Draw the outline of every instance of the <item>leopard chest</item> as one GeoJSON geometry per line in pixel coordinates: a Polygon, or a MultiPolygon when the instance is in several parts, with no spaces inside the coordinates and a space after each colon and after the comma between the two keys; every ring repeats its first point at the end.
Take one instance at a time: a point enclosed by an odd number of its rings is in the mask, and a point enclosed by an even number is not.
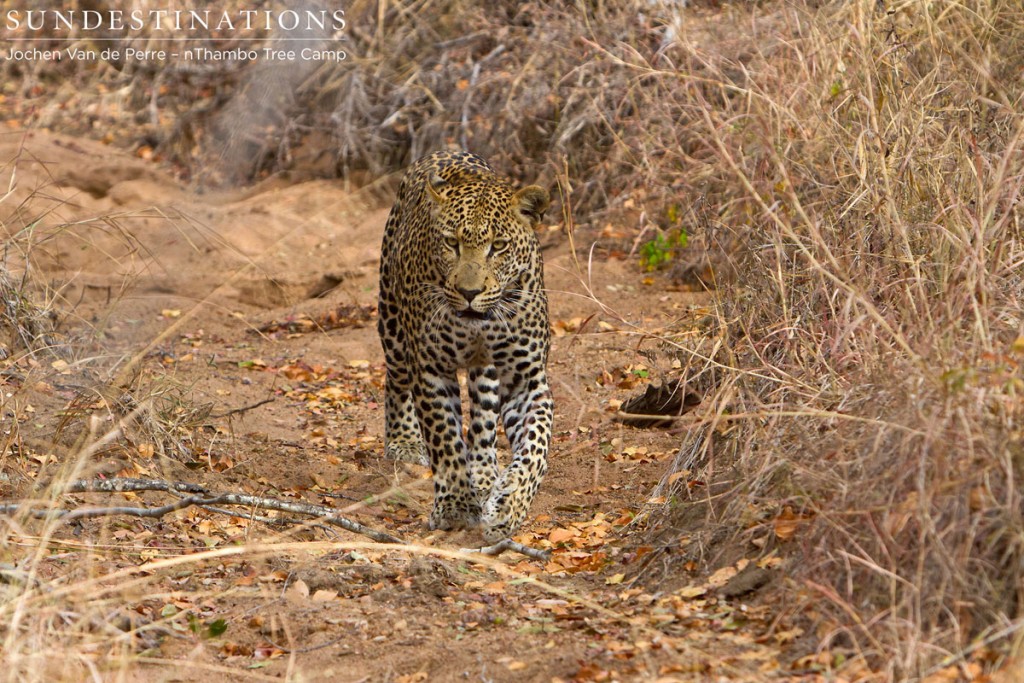
{"type": "Polygon", "coordinates": [[[410,317],[407,321],[406,329],[410,330],[410,339],[415,350],[415,355],[422,362],[447,372],[455,369],[494,364],[494,351],[507,345],[507,332],[497,323],[490,321],[465,321],[449,314],[424,317],[410,317]]]}

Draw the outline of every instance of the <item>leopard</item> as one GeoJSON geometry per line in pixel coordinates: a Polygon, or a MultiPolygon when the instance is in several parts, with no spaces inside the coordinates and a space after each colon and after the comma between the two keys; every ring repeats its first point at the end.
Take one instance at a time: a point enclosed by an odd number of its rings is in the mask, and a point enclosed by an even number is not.
{"type": "Polygon", "coordinates": [[[439,151],[415,161],[404,174],[384,229],[379,275],[378,330],[385,358],[384,449],[387,458],[430,465],[434,498],[428,526],[433,530],[481,529],[485,539],[493,543],[511,537],[522,526],[548,468],[554,406],[547,375],[550,329],[542,259],[537,232],[551,199],[547,190],[535,184],[520,188],[495,172],[485,159],[467,151],[439,151]],[[501,469],[497,455],[498,426],[502,427],[512,453],[507,466],[501,469]],[[459,375],[463,371],[470,405],[468,422],[464,430],[459,375]]]}

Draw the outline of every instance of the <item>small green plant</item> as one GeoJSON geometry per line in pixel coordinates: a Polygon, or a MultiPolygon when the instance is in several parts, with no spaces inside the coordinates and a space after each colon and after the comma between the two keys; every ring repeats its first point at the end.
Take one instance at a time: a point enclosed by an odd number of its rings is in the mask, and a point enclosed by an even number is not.
{"type": "Polygon", "coordinates": [[[643,269],[649,273],[662,268],[676,258],[679,251],[687,246],[688,236],[684,228],[678,227],[657,234],[654,239],[644,243],[640,248],[640,262],[643,269]]]}
{"type": "Polygon", "coordinates": [[[187,615],[188,627],[191,632],[205,639],[215,638],[226,632],[228,628],[227,622],[223,619],[218,619],[204,624],[193,614],[190,611],[187,615]]]}

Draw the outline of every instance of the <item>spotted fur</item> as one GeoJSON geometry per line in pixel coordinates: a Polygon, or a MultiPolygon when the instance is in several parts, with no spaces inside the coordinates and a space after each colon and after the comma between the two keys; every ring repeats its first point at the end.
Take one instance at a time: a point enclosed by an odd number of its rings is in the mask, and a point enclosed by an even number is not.
{"type": "Polygon", "coordinates": [[[537,185],[520,189],[496,175],[484,159],[467,152],[438,152],[417,161],[405,175],[385,228],[380,271],[379,331],[386,359],[385,452],[395,459],[428,463],[433,469],[435,498],[430,520],[431,529],[452,529],[482,526],[486,539],[493,541],[508,537],[522,524],[547,468],[553,409],[546,371],[550,335],[541,256],[534,230],[549,202],[549,194],[537,185]],[[514,454],[508,468],[500,470],[496,455],[497,424],[502,424],[514,454]],[[457,369],[466,368],[470,403],[470,424],[464,436],[457,369]]]}

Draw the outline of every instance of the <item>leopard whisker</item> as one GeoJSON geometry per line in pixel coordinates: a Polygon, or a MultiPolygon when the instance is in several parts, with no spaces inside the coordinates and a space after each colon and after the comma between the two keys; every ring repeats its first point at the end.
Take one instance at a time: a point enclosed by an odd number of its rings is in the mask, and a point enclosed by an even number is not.
{"type": "Polygon", "coordinates": [[[443,288],[438,284],[431,282],[420,282],[413,286],[413,290],[416,294],[418,300],[426,304],[428,309],[427,322],[423,333],[431,337],[436,337],[437,331],[436,321],[443,316],[447,303],[443,288]]]}
{"type": "Polygon", "coordinates": [[[514,311],[507,307],[504,301],[499,300],[492,309],[494,319],[495,319],[503,325],[507,334],[511,334],[511,318],[514,314],[514,311]]]}

